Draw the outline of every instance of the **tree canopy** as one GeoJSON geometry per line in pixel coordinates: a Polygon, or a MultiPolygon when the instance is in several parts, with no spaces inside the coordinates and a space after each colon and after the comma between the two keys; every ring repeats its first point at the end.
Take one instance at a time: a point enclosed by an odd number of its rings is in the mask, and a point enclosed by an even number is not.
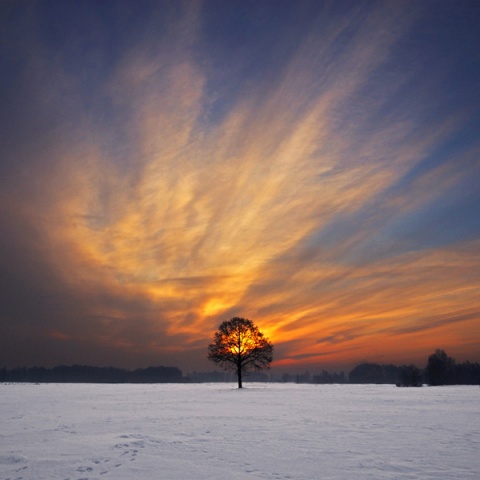
{"type": "Polygon", "coordinates": [[[242,380],[243,374],[251,370],[258,371],[269,368],[273,358],[273,346],[270,342],[252,321],[244,318],[235,317],[227,321],[222,322],[214,336],[214,341],[208,346],[208,358],[215,363],[226,370],[235,370],[238,378],[238,387],[242,389],[242,380]]]}
{"type": "Polygon", "coordinates": [[[446,385],[454,383],[455,364],[455,360],[447,355],[447,353],[443,350],[437,349],[433,354],[429,356],[427,365],[425,371],[426,378],[429,384],[433,386],[442,385],[446,385]]]}

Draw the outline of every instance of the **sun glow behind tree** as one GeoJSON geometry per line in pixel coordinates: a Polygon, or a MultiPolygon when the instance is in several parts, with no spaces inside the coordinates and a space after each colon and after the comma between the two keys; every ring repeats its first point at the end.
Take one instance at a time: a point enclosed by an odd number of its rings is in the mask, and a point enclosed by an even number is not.
{"type": "Polygon", "coordinates": [[[250,370],[258,371],[269,368],[270,364],[273,359],[273,346],[269,341],[251,320],[235,317],[228,321],[225,321],[220,325],[219,330],[215,333],[214,340],[208,347],[208,358],[226,370],[231,369],[235,370],[238,378],[238,387],[242,389],[242,382],[243,374],[250,370]]]}

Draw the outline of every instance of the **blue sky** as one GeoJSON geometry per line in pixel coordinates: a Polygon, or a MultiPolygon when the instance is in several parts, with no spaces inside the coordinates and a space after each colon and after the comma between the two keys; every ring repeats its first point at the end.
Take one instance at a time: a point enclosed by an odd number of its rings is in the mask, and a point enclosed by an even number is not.
{"type": "Polygon", "coordinates": [[[336,2],[308,1],[12,2],[1,3],[0,216],[1,366],[46,365],[77,363],[134,367],[157,364],[176,365],[184,370],[207,369],[206,347],[219,323],[235,315],[252,319],[276,344],[275,364],[280,369],[341,369],[362,361],[422,363],[438,347],[460,360],[480,360],[480,214],[480,92],[480,5],[475,1],[398,2],[394,1],[336,2]]]}

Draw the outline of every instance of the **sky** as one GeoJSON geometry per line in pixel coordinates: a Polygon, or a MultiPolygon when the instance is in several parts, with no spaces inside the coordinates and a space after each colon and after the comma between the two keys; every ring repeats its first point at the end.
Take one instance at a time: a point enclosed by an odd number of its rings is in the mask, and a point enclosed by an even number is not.
{"type": "Polygon", "coordinates": [[[308,1],[302,0],[220,1],[4,1],[0,7],[0,367],[82,364],[136,368],[152,365],[175,365],[185,372],[215,369],[207,359],[207,347],[220,323],[235,316],[251,319],[275,345],[273,367],[282,371],[342,370],[363,362],[426,364],[428,355],[440,347],[458,361],[480,361],[480,1],[308,1]]]}

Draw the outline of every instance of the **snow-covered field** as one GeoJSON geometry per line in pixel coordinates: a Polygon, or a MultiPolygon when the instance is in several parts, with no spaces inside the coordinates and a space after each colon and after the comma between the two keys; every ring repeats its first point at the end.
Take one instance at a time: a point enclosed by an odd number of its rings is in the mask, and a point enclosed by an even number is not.
{"type": "Polygon", "coordinates": [[[244,390],[237,390],[234,384],[108,385],[0,384],[0,479],[46,480],[109,479],[220,479],[349,479],[433,479],[480,479],[480,387],[397,388],[393,386],[247,384],[244,390]]]}

